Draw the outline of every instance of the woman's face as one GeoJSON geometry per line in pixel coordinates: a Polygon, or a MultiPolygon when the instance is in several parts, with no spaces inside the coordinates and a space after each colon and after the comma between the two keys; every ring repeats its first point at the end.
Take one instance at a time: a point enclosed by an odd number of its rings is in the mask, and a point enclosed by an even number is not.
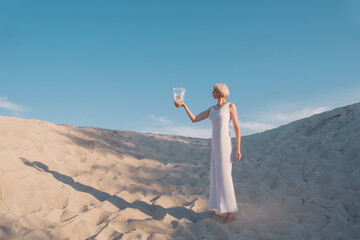
{"type": "Polygon", "coordinates": [[[213,88],[213,90],[212,94],[214,99],[218,99],[220,96],[220,92],[217,90],[219,89],[213,88]]]}

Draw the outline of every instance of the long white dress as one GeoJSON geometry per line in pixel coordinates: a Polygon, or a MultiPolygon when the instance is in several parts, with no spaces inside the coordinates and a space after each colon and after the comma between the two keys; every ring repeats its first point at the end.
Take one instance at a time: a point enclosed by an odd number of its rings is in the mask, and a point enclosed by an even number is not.
{"type": "Polygon", "coordinates": [[[216,209],[220,213],[238,212],[238,210],[235,195],[231,172],[232,172],[232,166],[231,155],[232,147],[229,126],[231,119],[229,111],[230,102],[218,109],[215,109],[213,105],[210,109],[209,117],[212,124],[212,148],[210,172],[210,197],[208,207],[210,209],[216,209]]]}

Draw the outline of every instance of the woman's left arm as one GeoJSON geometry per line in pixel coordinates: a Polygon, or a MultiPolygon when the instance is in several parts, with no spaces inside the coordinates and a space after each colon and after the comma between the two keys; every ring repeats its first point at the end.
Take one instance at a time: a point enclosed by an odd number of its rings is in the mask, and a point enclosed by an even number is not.
{"type": "Polygon", "coordinates": [[[233,122],[234,130],[236,138],[237,145],[236,152],[236,162],[238,162],[240,160],[241,156],[241,150],[240,146],[241,140],[241,134],[238,119],[236,107],[234,103],[231,103],[230,106],[230,115],[233,122]]]}

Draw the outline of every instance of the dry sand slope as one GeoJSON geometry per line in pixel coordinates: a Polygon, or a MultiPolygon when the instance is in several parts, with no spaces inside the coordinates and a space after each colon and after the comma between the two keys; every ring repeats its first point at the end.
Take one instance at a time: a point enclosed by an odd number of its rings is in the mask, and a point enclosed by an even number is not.
{"type": "Polygon", "coordinates": [[[109,130],[58,125],[46,122],[7,117],[0,117],[0,239],[197,239],[360,239],[360,103],[300,120],[270,131],[245,137],[242,142],[243,159],[233,167],[233,176],[239,208],[239,219],[229,224],[221,224],[218,216],[206,211],[209,188],[209,166],[211,150],[210,140],[109,130]]]}

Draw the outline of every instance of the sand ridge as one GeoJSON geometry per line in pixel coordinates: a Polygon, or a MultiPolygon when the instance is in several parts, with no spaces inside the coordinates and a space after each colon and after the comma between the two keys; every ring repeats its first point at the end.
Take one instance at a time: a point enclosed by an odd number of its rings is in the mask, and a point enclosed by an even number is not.
{"type": "Polygon", "coordinates": [[[54,124],[37,120],[28,120],[10,117],[0,117],[0,239],[298,239],[360,239],[360,147],[360,104],[354,104],[300,120],[276,129],[242,138],[242,161],[233,165],[233,178],[239,209],[238,220],[225,225],[221,223],[222,217],[206,210],[209,191],[209,173],[211,146],[211,140],[168,135],[163,135],[54,124]]]}

